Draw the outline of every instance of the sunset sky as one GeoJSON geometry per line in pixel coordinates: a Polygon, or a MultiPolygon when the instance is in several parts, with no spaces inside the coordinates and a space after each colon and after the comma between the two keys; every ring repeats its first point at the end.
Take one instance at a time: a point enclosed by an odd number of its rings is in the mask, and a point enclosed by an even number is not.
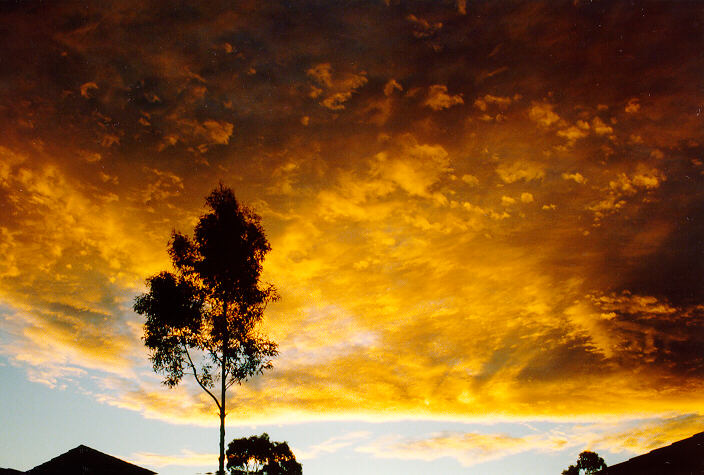
{"type": "Polygon", "coordinates": [[[217,469],[218,418],[211,400],[189,379],[170,391],[152,371],[141,336],[143,319],[131,309],[148,276],[171,268],[166,248],[172,229],[191,234],[209,192],[221,182],[260,215],[272,249],[264,264],[264,280],[276,285],[282,298],[268,308],[262,328],[281,348],[273,370],[230,391],[226,441],[267,431],[272,440],[288,441],[307,474],[559,474],[583,449],[595,450],[611,464],[704,430],[704,4],[700,2],[514,1],[270,1],[146,2],[142,0],[55,2],[27,0],[0,3],[0,466],[26,470],[82,443],[164,474],[199,474],[217,469]]]}

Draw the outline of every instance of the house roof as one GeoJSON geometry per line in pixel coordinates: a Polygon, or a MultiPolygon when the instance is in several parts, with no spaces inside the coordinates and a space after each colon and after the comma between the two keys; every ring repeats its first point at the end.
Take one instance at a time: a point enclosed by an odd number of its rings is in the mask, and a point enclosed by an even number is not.
{"type": "Polygon", "coordinates": [[[73,474],[80,475],[151,475],[157,473],[152,471],[138,466],[83,445],[80,445],[75,448],[27,471],[26,474],[37,475],[73,474]]]}
{"type": "Polygon", "coordinates": [[[704,474],[704,431],[686,439],[681,440],[670,445],[656,449],[650,452],[630,459],[626,461],[609,467],[599,472],[600,475],[699,475],[704,474]]]}

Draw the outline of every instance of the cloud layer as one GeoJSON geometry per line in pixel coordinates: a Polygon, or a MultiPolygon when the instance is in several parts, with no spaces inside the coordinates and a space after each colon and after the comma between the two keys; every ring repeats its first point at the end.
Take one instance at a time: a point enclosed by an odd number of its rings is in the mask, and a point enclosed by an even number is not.
{"type": "MultiPolygon", "coordinates": [[[[240,387],[232,395],[240,423],[341,418],[551,419],[697,413],[704,384],[703,226],[704,180],[700,38],[694,5],[657,3],[639,6],[557,3],[369,2],[344,7],[323,3],[210,2],[206,5],[124,2],[88,5],[23,3],[3,7],[2,16],[15,27],[2,47],[4,79],[0,94],[0,207],[0,302],[5,331],[0,350],[33,379],[57,387],[89,377],[97,383],[90,394],[104,402],[174,422],[211,424],[212,409],[193,386],[168,392],[149,371],[138,318],[129,310],[146,277],[168,266],[165,244],[172,229],[190,232],[206,195],[221,179],[261,215],[273,249],[265,264],[266,279],[278,286],[283,299],[268,310],[266,329],[282,348],[274,371],[240,387]]],[[[387,441],[398,453],[461,452],[483,460],[553,440],[447,433],[419,441],[387,441]]]]}

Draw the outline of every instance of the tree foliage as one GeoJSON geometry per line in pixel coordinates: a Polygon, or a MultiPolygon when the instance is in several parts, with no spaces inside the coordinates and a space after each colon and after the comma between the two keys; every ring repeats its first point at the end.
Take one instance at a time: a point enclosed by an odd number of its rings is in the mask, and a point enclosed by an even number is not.
{"type": "Polygon", "coordinates": [[[297,460],[286,442],[271,442],[267,433],[264,433],[260,436],[252,436],[248,438],[235,439],[229,443],[227,451],[227,468],[230,469],[230,473],[239,475],[246,474],[287,475],[302,475],[302,466],[297,460]]]}
{"type": "Polygon", "coordinates": [[[603,459],[597,453],[589,451],[584,451],[579,454],[576,465],[571,465],[566,469],[562,471],[562,475],[579,475],[582,470],[586,474],[592,474],[608,467],[607,466],[603,459]]]}
{"type": "Polygon", "coordinates": [[[192,238],[174,231],[167,249],[175,272],[164,271],[146,280],[148,291],[135,299],[134,310],[145,317],[144,341],[149,351],[154,371],[164,375],[164,382],[169,388],[178,385],[186,374],[191,375],[202,389],[212,398],[220,413],[220,473],[224,473],[224,423],[226,412],[226,392],[233,384],[241,382],[272,367],[271,359],[277,355],[277,345],[259,334],[256,329],[268,303],[277,298],[275,287],[260,283],[263,259],[270,248],[258,216],[238,203],[232,190],[221,185],[206,198],[207,213],[200,217],[192,238]]]}
{"type": "Polygon", "coordinates": [[[577,465],[578,468],[585,471],[585,473],[590,474],[597,472],[607,467],[603,459],[597,453],[589,451],[584,451],[579,454],[577,465]]]}
{"type": "Polygon", "coordinates": [[[570,465],[568,468],[562,471],[562,475],[579,475],[579,469],[578,467],[574,465],[570,465]]]}

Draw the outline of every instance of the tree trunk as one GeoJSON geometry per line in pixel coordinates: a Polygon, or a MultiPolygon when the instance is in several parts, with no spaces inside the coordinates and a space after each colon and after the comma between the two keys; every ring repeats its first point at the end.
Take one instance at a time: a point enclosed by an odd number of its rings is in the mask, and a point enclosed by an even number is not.
{"type": "MultiPolygon", "coordinates": [[[[225,475],[225,450],[224,446],[225,442],[225,428],[226,406],[226,379],[227,375],[226,371],[228,358],[227,353],[228,343],[229,345],[227,327],[225,327],[225,334],[223,339],[222,360],[221,387],[220,423],[220,438],[219,471],[219,475],[225,475]]],[[[227,307],[226,304],[223,312],[224,324],[227,325],[227,307]]]]}
{"type": "Polygon", "coordinates": [[[223,386],[222,393],[222,402],[220,412],[220,424],[219,447],[220,452],[219,455],[219,469],[218,473],[221,475],[225,475],[224,465],[225,455],[224,443],[225,439],[225,390],[223,386]]]}
{"type": "Polygon", "coordinates": [[[221,381],[221,396],[220,419],[220,442],[219,449],[220,447],[219,462],[219,475],[225,475],[224,465],[225,455],[225,447],[224,449],[225,439],[226,395],[226,361],[227,361],[225,353],[226,343],[223,343],[223,359],[221,381]]]}

